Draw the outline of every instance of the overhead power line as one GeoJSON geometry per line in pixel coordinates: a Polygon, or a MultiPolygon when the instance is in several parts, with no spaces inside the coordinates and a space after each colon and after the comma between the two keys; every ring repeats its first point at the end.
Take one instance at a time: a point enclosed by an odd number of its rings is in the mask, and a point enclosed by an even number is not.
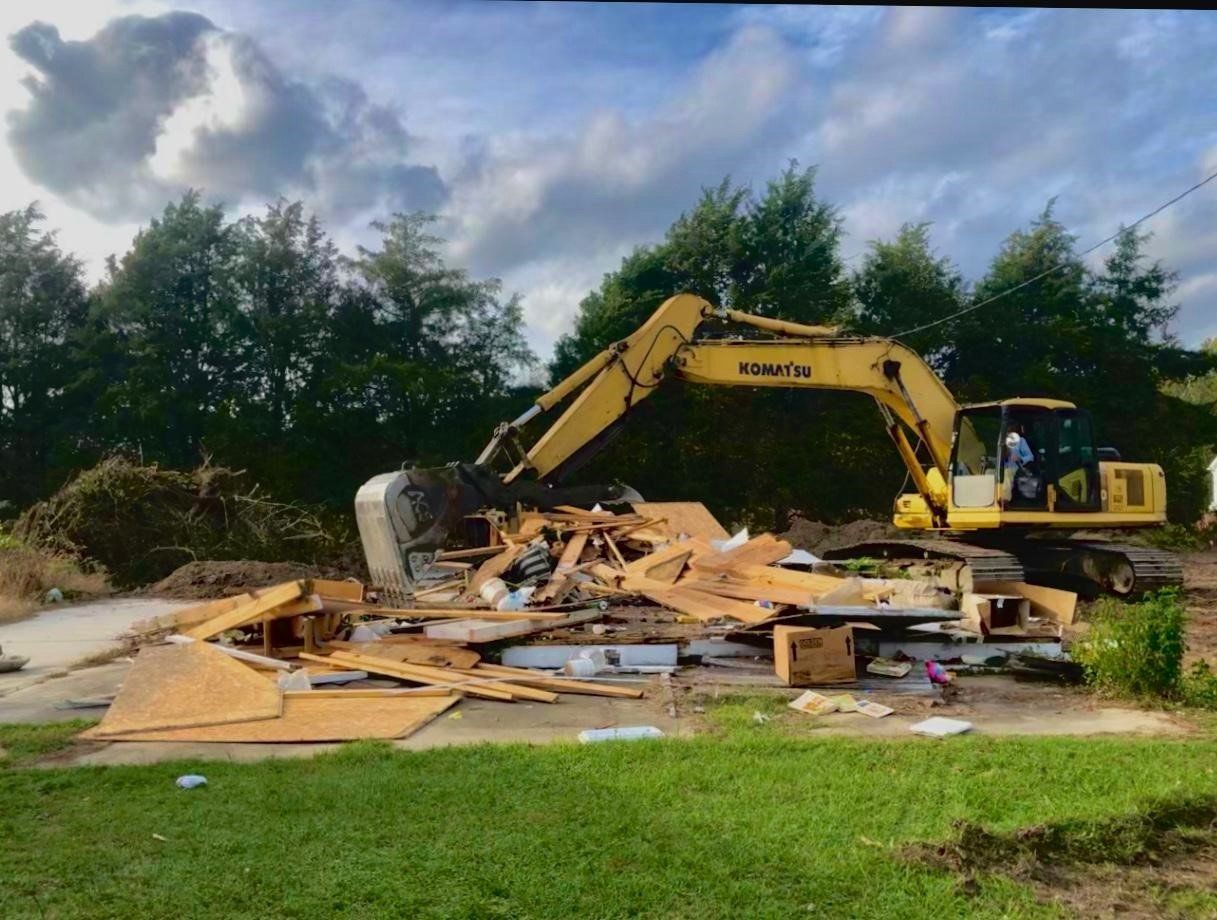
{"type": "MultiPolygon", "coordinates": [[[[896,338],[922,331],[948,322],[986,306],[1035,282],[1071,264],[1065,261],[1047,269],[1031,278],[980,302],[938,319],[895,334],[891,337],[896,338]]],[[[1145,222],[1217,178],[1217,171],[1141,217],[1131,224],[1121,229],[1082,252],[1078,257],[1084,257],[1117,238],[1123,233],[1133,229],[1145,222]]]]}

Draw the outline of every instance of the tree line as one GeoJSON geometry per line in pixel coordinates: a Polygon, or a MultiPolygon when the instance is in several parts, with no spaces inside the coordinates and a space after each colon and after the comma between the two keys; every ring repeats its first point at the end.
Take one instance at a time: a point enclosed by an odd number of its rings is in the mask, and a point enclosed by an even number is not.
{"type": "MultiPolygon", "coordinates": [[[[520,300],[493,279],[478,280],[446,263],[429,215],[397,215],[377,227],[380,243],[345,256],[300,202],[276,201],[263,214],[234,220],[192,191],[165,208],[91,287],[78,259],[62,251],[35,206],[0,216],[0,497],[12,512],[44,496],[74,472],[115,451],[167,466],[189,468],[205,457],[244,470],[278,497],[348,508],[360,482],[404,463],[435,464],[474,457],[497,421],[515,416],[538,391],[521,383],[537,362],[525,344],[520,300]]],[[[841,217],[815,190],[815,173],[792,164],[759,193],[727,180],[704,192],[656,244],[638,247],[580,303],[573,330],[559,341],[547,370],[553,382],[638,325],[669,295],[687,289],[723,306],[803,323],[837,323],[862,334],[893,334],[918,327],[1059,268],[992,305],[903,338],[929,360],[961,401],[1044,394],[1072,400],[1093,410],[1101,438],[1131,459],[1155,460],[1166,466],[1174,518],[1194,519],[1208,494],[1204,469],[1217,438],[1212,401],[1179,398],[1179,387],[1212,371],[1213,353],[1185,349],[1169,335],[1175,275],[1144,255],[1145,236],[1125,231],[1099,271],[1087,267],[1050,209],[1007,239],[983,278],[969,285],[952,261],[933,252],[927,225],[906,225],[892,240],[875,241],[852,269],[841,259],[841,217]]],[[[780,527],[793,509],[821,519],[886,514],[904,473],[869,399],[860,395],[790,390],[717,389],[674,384],[640,405],[616,440],[577,475],[580,481],[623,479],[650,497],[703,500],[726,519],[780,527]]]]}

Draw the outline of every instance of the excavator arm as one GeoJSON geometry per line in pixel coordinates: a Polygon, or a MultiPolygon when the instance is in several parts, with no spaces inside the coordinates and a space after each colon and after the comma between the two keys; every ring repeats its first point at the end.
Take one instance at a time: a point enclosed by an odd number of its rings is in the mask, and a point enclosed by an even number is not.
{"type": "Polygon", "coordinates": [[[668,299],[634,334],[606,349],[544,395],[519,420],[500,427],[478,461],[487,465],[514,447],[513,466],[502,478],[505,485],[525,479],[544,481],[556,476],[571,459],[582,453],[664,380],[673,378],[706,385],[788,387],[845,390],[870,394],[880,406],[890,434],[919,492],[937,516],[945,516],[945,485],[957,404],[943,383],[918,355],[896,341],[879,338],[843,338],[834,327],[808,326],[732,311],[717,312],[706,300],[685,293],[668,299]],[[712,316],[773,334],[772,338],[696,339],[698,328],[712,316]],[[523,447],[518,438],[520,427],[578,392],[573,401],[531,447],[523,447]],[[924,469],[906,432],[910,431],[926,445],[935,477],[924,469]]]}

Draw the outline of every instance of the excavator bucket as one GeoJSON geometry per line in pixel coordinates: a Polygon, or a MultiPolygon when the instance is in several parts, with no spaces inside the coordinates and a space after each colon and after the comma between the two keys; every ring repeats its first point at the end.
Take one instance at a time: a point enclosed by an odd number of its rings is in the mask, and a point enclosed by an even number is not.
{"type": "Polygon", "coordinates": [[[455,463],[436,468],[413,468],[374,476],[359,489],[355,502],[357,524],[371,580],[390,604],[402,605],[441,549],[470,544],[477,539],[470,533],[469,516],[491,509],[512,513],[517,503],[546,510],[560,504],[588,505],[595,502],[638,501],[643,499],[633,490],[621,485],[598,485],[562,488],[529,481],[504,485],[499,477],[486,466],[470,463],[455,463]]]}

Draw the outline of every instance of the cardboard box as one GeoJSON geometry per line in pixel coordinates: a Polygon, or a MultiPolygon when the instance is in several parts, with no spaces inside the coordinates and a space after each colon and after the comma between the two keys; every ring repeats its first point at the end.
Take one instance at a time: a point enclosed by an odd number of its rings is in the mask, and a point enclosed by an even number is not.
{"type": "Polygon", "coordinates": [[[965,622],[979,623],[984,634],[991,635],[1011,634],[1016,635],[1022,634],[1027,625],[1030,614],[1030,602],[1020,596],[1010,595],[968,593],[963,596],[961,603],[961,611],[965,613],[965,622]]]}
{"type": "Polygon", "coordinates": [[[849,626],[830,628],[811,628],[779,625],[774,627],[774,656],[776,673],[788,686],[813,686],[852,683],[856,680],[853,629],[849,626]]]}

